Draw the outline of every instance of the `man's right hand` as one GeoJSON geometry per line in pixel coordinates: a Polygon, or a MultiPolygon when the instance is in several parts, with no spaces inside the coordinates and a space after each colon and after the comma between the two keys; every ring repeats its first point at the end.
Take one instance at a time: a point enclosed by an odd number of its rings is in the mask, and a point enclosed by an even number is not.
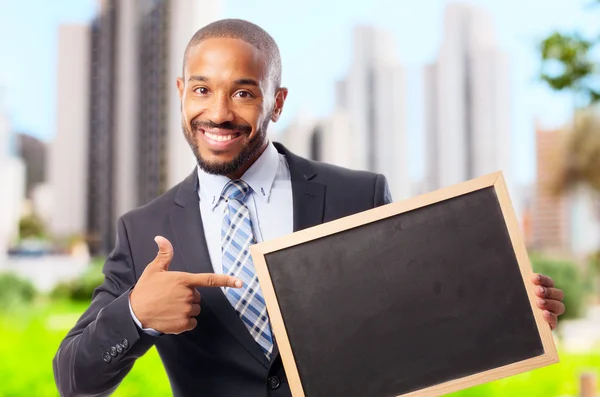
{"type": "Polygon", "coordinates": [[[171,271],[167,271],[173,256],[173,248],[170,242],[164,237],[158,236],[154,239],[159,248],[156,258],[147,266],[130,294],[130,302],[133,312],[144,328],[152,328],[164,334],[177,334],[194,329],[197,324],[196,316],[200,315],[200,294],[195,287],[226,287],[241,288],[243,284],[241,280],[231,276],[216,274],[199,274],[171,271]]]}

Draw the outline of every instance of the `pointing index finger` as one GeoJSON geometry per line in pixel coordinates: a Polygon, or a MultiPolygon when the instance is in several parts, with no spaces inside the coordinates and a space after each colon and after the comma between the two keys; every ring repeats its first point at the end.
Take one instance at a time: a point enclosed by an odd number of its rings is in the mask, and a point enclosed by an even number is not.
{"type": "Polygon", "coordinates": [[[239,279],[235,277],[222,274],[206,273],[188,273],[182,272],[181,276],[184,283],[190,286],[201,287],[221,287],[240,288],[243,286],[243,282],[239,279]]]}

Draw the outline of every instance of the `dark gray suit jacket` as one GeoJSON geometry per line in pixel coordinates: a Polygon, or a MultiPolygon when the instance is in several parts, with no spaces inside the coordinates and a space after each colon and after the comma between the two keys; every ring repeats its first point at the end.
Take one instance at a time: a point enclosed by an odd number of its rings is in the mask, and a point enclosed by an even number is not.
{"type": "MultiPolygon", "coordinates": [[[[169,269],[197,273],[213,272],[202,226],[197,191],[198,177],[195,169],[184,181],[150,203],[126,214],[118,220],[116,245],[104,266],[105,281],[95,291],[91,305],[63,340],[53,361],[55,381],[62,396],[84,396],[109,395],[132,368],[136,359],[155,345],[165,367],[175,396],[244,397],[291,396],[277,346],[269,363],[219,288],[200,288],[202,309],[196,329],[177,335],[149,336],[137,328],[129,312],[128,294],[148,263],[154,259],[157,249],[153,238],[160,234],[172,242],[175,253],[169,269]]],[[[275,144],[278,151],[286,156],[290,168],[293,196],[293,219],[295,231],[383,205],[391,201],[386,179],[383,175],[345,169],[304,159],[293,154],[279,144],[275,144]]]]}

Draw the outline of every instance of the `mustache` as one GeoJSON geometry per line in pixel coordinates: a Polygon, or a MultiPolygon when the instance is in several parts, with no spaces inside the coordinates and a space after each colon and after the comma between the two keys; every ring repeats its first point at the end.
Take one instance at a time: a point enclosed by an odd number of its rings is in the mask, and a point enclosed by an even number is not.
{"type": "Polygon", "coordinates": [[[225,122],[218,124],[208,120],[206,121],[198,120],[194,120],[190,123],[193,130],[202,129],[222,129],[236,131],[248,134],[252,131],[252,127],[250,125],[236,124],[232,122],[225,122]]]}

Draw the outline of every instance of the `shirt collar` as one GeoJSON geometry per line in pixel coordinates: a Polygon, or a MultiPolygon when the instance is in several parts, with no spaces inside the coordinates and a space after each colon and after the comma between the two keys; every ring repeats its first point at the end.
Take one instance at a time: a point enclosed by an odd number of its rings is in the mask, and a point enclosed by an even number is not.
{"type": "MultiPolygon", "coordinates": [[[[261,155],[243,175],[241,179],[245,181],[252,189],[256,196],[268,202],[270,197],[272,187],[279,165],[279,154],[273,144],[269,142],[266,149],[261,155]]],[[[226,184],[231,180],[223,175],[215,175],[207,173],[198,166],[197,169],[199,181],[199,195],[200,199],[209,202],[212,210],[218,205],[221,193],[226,184]]]]}

